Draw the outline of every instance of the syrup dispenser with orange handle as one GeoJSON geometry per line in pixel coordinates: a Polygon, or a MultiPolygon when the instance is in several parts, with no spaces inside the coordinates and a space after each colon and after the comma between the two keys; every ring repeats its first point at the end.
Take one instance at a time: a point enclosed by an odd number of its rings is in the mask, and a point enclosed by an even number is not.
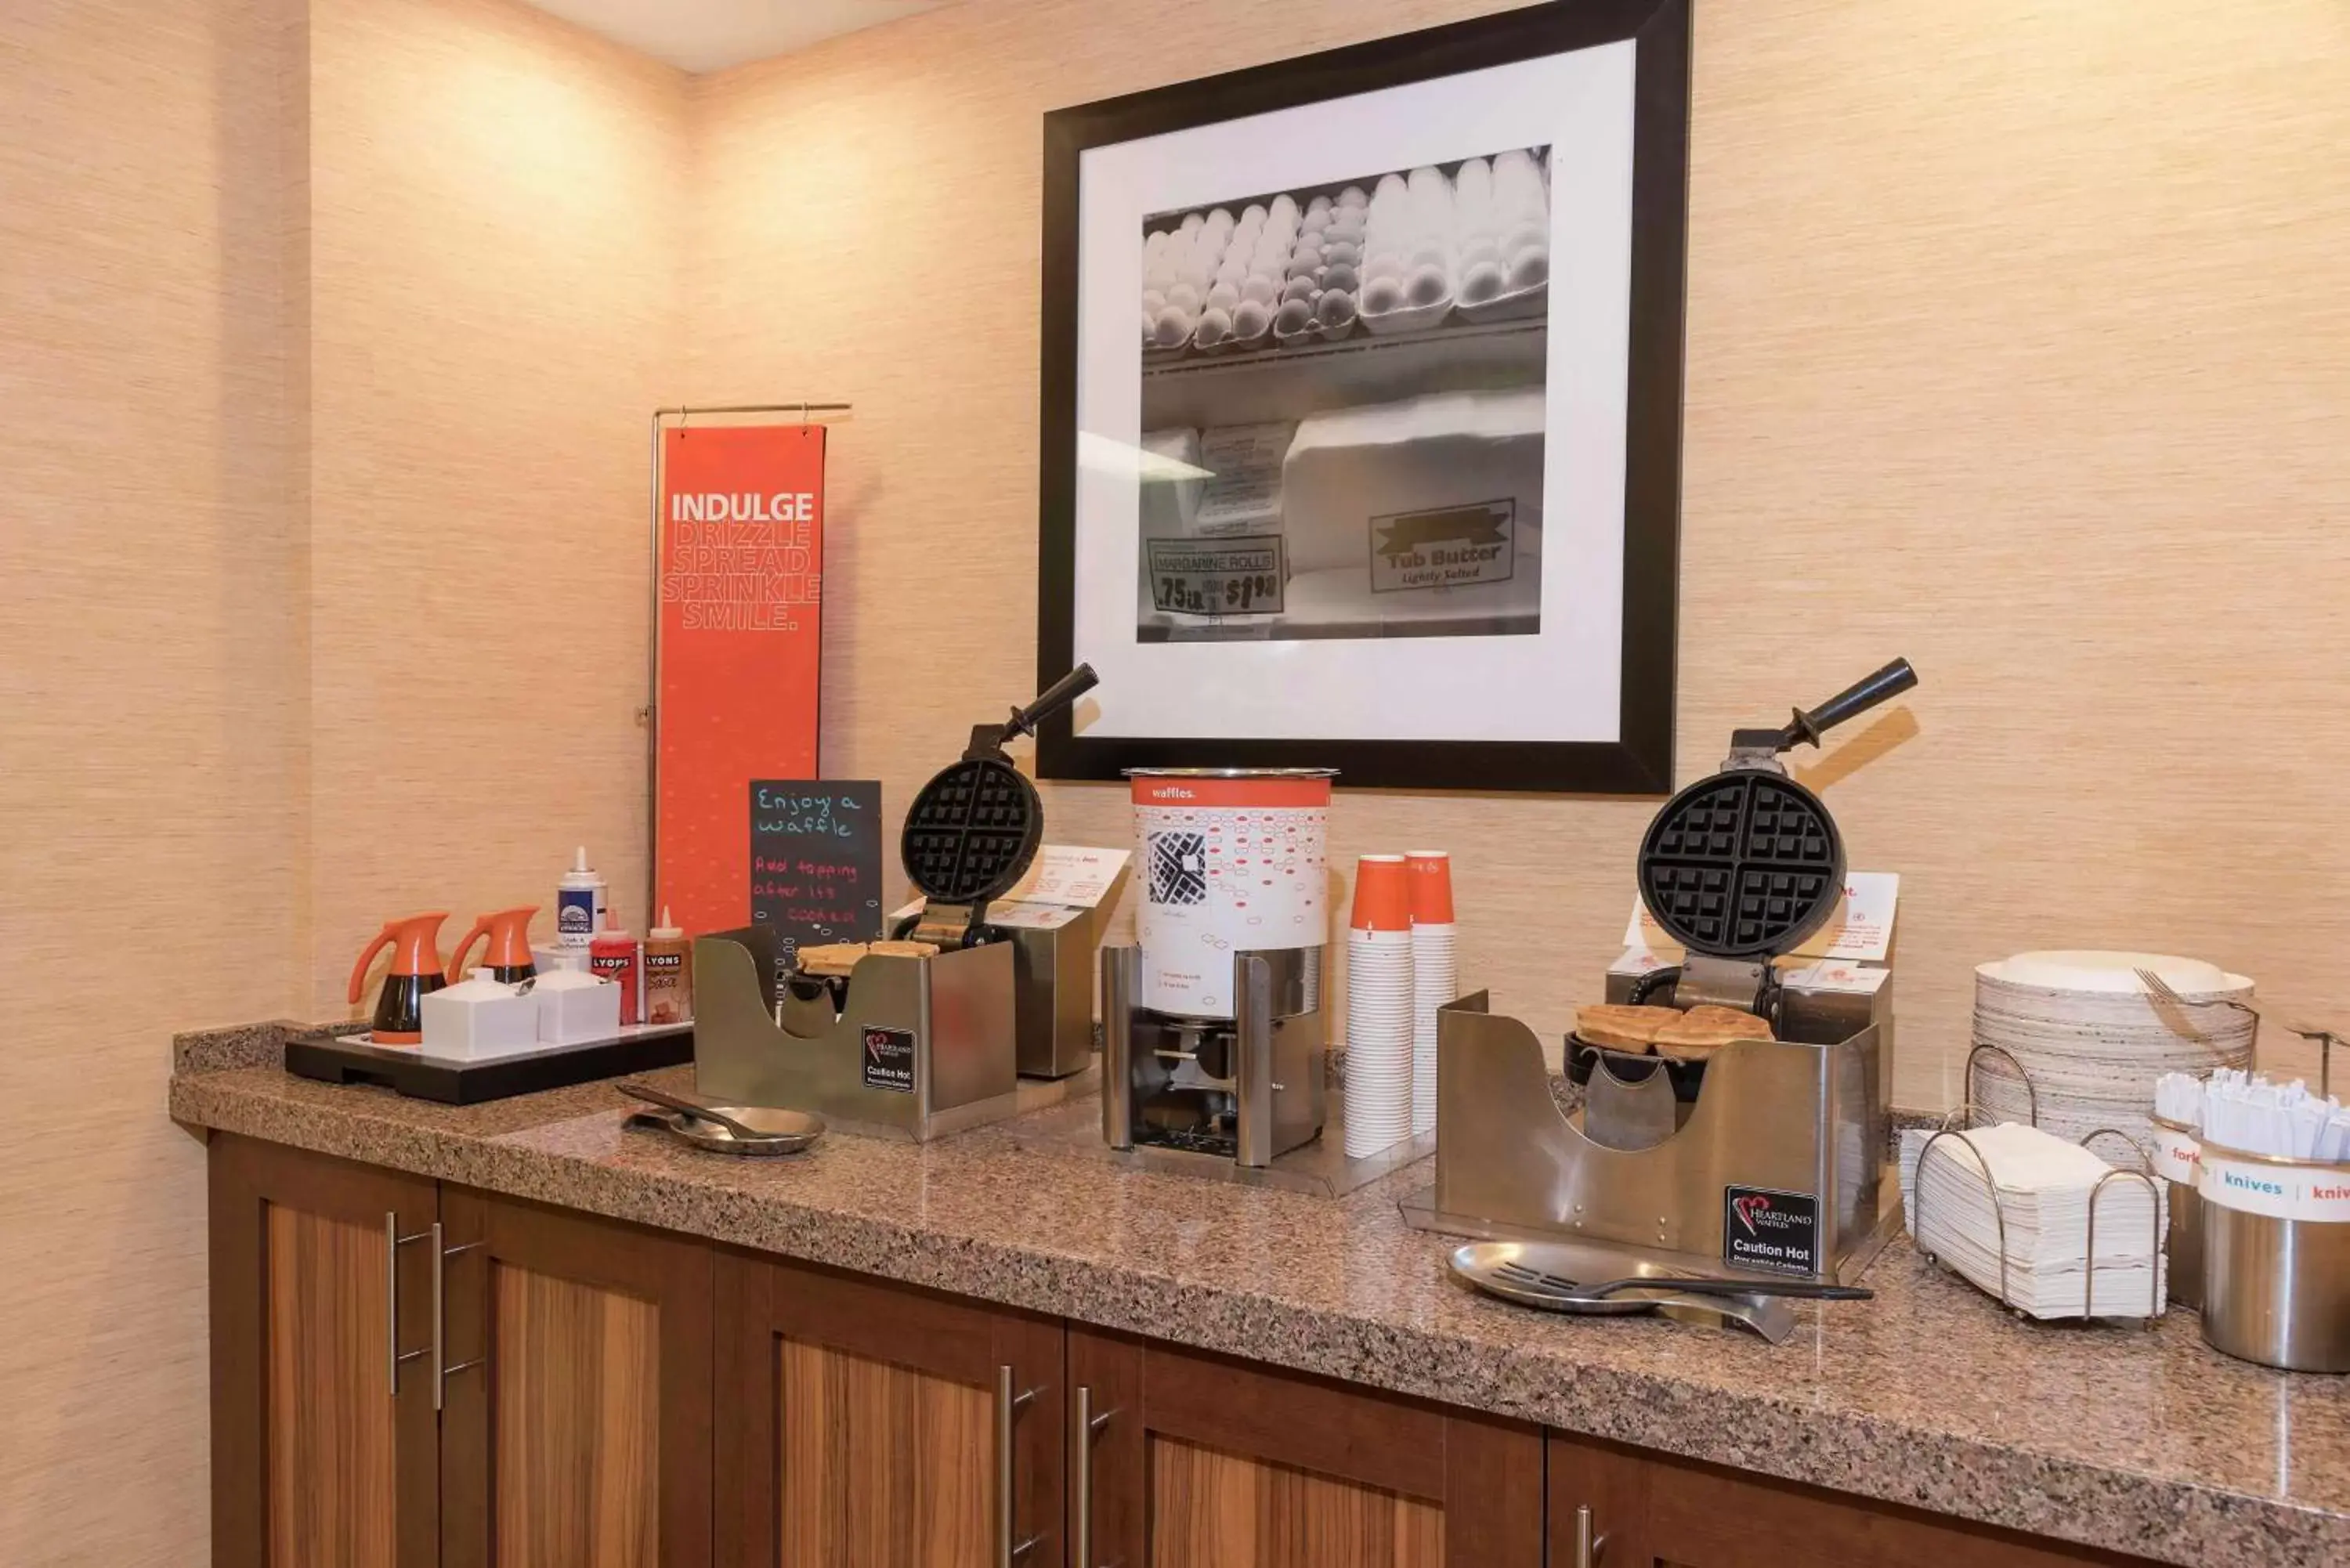
{"type": "Polygon", "coordinates": [[[459,981],[468,952],[477,939],[485,938],[487,944],[482,962],[487,974],[497,981],[512,984],[535,976],[536,967],[530,943],[529,926],[539,907],[528,905],[482,915],[455,946],[445,971],[445,981],[452,985],[459,981]]]}
{"type": "Polygon", "coordinates": [[[349,978],[348,1001],[356,1005],[362,994],[367,973],[377,954],[388,947],[391,950],[390,962],[373,1012],[369,1039],[377,1044],[411,1045],[421,1043],[421,999],[446,984],[437,946],[440,925],[449,917],[444,911],[420,914],[387,922],[359,957],[349,978]]]}

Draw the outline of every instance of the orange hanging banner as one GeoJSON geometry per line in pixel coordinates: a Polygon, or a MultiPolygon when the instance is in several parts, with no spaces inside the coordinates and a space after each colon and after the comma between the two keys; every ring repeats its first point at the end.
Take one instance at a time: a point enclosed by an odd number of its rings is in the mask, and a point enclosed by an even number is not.
{"type": "Polygon", "coordinates": [[[751,920],[748,785],[754,779],[817,779],[823,493],[825,430],[821,425],[672,428],[664,433],[660,512],[654,901],[642,924],[658,918],[664,905],[688,935],[743,926],[751,920]]]}

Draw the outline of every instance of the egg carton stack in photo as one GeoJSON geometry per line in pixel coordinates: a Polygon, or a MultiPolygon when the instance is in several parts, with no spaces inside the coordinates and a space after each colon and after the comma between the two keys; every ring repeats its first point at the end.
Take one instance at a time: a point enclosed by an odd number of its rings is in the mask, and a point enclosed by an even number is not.
{"type": "Polygon", "coordinates": [[[1167,356],[1337,341],[1362,327],[1379,335],[1429,331],[1455,317],[1471,322],[1538,316],[1545,310],[1551,252],[1546,154],[1513,149],[1446,168],[1425,166],[1331,190],[1284,192],[1209,210],[1155,218],[1144,244],[1141,328],[1145,349],[1167,356]]]}

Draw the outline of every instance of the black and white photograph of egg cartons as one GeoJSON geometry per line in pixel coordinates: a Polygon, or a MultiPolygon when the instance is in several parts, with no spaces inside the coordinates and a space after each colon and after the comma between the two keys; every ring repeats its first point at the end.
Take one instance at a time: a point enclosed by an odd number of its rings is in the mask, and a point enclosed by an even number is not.
{"type": "Polygon", "coordinates": [[[1538,634],[1550,248],[1549,149],[1535,146],[1299,189],[1263,192],[1145,218],[1141,287],[1142,537],[1139,641],[1538,634]]]}

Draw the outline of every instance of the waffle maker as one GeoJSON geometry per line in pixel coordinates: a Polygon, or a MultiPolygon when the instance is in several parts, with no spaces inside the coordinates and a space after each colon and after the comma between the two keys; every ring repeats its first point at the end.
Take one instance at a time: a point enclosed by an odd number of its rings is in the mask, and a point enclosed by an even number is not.
{"type": "Polygon", "coordinates": [[[845,1131],[925,1141],[1014,1115],[1018,1111],[1017,943],[986,922],[987,906],[1016,883],[1036,853],[1044,824],[1036,790],[1012,766],[1003,746],[1096,685],[1096,672],[1082,664],[1003,724],[975,726],[964,755],[925,785],[911,805],[901,838],[902,860],[927,909],[897,932],[935,945],[936,952],[867,951],[847,977],[789,973],[781,997],[774,991],[774,933],[764,930],[708,935],[696,943],[695,1086],[713,1103],[806,1111],[845,1131]]]}
{"type": "MultiPolygon", "coordinates": [[[[1637,877],[1640,899],[1656,922],[1687,954],[1683,963],[1654,970],[1634,983],[1627,1001],[1688,1007],[1711,1003],[1752,1012],[1781,1030],[1784,1000],[1773,960],[1794,950],[1832,916],[1843,891],[1846,866],[1841,835],[1819,796],[1787,774],[1780,755],[1799,743],[1817,746],[1824,732],[1916,686],[1918,678],[1907,659],[1897,659],[1813,710],[1795,709],[1784,728],[1736,730],[1722,769],[1677,793],[1649,823],[1638,851],[1637,877]]],[[[1567,1065],[1573,1082],[1587,1085],[1596,1063],[1604,1059],[1620,1083],[1641,1084],[1661,1068],[1669,1077],[1676,1101],[1695,1101],[1706,1064],[1616,1051],[1568,1036],[1567,1065]]]]}
{"type": "Polygon", "coordinates": [[[975,725],[964,756],[934,776],[916,795],[901,830],[900,858],[910,881],[927,901],[921,913],[901,926],[898,935],[952,950],[997,939],[1000,934],[985,923],[986,906],[1007,892],[1027,870],[1042,841],[1044,820],[1041,800],[1033,784],[1014,766],[1003,747],[1098,684],[1091,665],[1080,664],[1024,708],[1015,708],[1003,725],[975,725]]]}
{"type": "Polygon", "coordinates": [[[1724,1043],[1699,1064],[1601,1049],[1568,1036],[1567,1075],[1586,1086],[1578,1100],[1556,1096],[1541,1039],[1523,1022],[1493,1012],[1483,992],[1439,1009],[1436,1179],[1399,1204],[1408,1224],[1449,1234],[1546,1242],[1575,1252],[1575,1279],[1660,1272],[1785,1276],[1851,1283],[1899,1226],[1899,1188],[1889,1160],[1894,1029],[1891,964],[1773,969],[1833,916],[1843,890],[1846,857],[1835,823],[1816,795],[1786,774],[1781,755],[1917,684],[1909,664],[1898,659],[1782,728],[1736,731],[1722,770],[1673,794],[1642,835],[1636,873],[1643,905],[1687,957],[1669,969],[1610,968],[1606,1001],[1727,1005],[1762,1015],[1773,1028],[1724,1043]]]}

